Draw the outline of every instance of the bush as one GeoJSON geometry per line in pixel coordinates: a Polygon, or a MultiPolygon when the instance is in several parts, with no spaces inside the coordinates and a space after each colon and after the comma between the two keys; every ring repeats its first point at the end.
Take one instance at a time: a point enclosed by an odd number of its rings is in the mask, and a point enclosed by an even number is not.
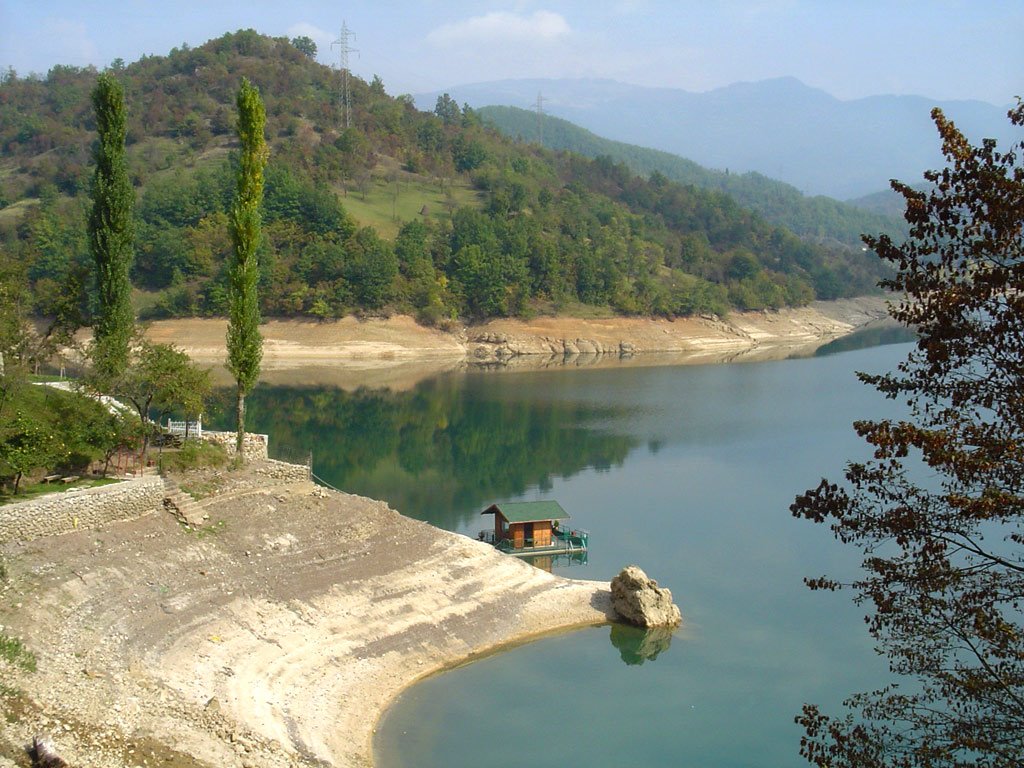
{"type": "Polygon", "coordinates": [[[227,452],[222,445],[202,440],[187,440],[180,450],[164,453],[161,459],[161,467],[163,471],[178,472],[201,467],[222,467],[228,462],[227,452]]]}

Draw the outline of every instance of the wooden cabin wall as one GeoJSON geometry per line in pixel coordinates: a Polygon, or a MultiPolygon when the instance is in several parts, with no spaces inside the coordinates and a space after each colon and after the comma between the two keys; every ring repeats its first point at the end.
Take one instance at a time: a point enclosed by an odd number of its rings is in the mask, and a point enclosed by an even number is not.
{"type": "Polygon", "coordinates": [[[552,527],[550,521],[546,522],[540,522],[534,523],[534,545],[537,547],[546,547],[551,545],[552,535],[552,527]]]}

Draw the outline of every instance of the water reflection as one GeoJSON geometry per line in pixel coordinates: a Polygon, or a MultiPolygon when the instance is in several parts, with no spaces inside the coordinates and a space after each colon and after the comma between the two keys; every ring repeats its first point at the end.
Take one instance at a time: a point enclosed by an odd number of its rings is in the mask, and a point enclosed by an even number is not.
{"type": "Polygon", "coordinates": [[[565,552],[543,555],[536,555],[524,558],[526,562],[549,573],[554,573],[556,567],[560,570],[577,566],[584,566],[588,564],[587,550],[581,551],[565,552]]]}
{"type": "MultiPolygon", "coordinates": [[[[314,472],[329,483],[350,492],[384,500],[402,512],[454,531],[476,526],[478,509],[494,500],[519,496],[529,488],[549,489],[554,478],[568,478],[586,469],[606,470],[621,465],[628,454],[641,443],[636,437],[615,433],[605,427],[628,419],[631,411],[622,405],[573,402],[556,398],[539,402],[515,398],[515,379],[489,376],[451,376],[430,380],[407,392],[259,386],[247,399],[247,419],[250,430],[273,435],[272,455],[288,456],[312,449],[314,472]]],[[[223,390],[212,428],[229,429],[231,390],[223,390]]]]}
{"type": "Polygon", "coordinates": [[[655,661],[661,653],[669,649],[673,634],[673,629],[665,627],[656,627],[648,629],[621,624],[612,624],[610,631],[610,642],[619,652],[621,659],[626,665],[633,666],[641,665],[648,661],[655,661]]]}
{"type": "Polygon", "coordinates": [[[813,354],[818,357],[880,346],[899,344],[915,341],[917,337],[914,332],[903,326],[886,323],[875,327],[868,327],[833,341],[820,347],[813,354]]]}

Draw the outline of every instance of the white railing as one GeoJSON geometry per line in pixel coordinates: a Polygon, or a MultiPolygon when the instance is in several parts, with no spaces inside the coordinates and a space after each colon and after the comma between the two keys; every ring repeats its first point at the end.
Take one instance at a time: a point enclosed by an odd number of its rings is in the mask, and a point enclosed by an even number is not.
{"type": "Polygon", "coordinates": [[[167,431],[172,434],[188,435],[190,437],[201,438],[203,433],[202,428],[202,417],[195,421],[173,421],[168,418],[167,425],[167,431]]]}

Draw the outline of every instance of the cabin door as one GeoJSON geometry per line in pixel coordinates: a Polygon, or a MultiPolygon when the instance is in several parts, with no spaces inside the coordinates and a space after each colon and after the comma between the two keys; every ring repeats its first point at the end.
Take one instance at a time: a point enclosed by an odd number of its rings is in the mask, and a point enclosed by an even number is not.
{"type": "Polygon", "coordinates": [[[524,524],[523,528],[524,532],[524,546],[529,547],[534,546],[534,523],[529,522],[524,524]]]}

